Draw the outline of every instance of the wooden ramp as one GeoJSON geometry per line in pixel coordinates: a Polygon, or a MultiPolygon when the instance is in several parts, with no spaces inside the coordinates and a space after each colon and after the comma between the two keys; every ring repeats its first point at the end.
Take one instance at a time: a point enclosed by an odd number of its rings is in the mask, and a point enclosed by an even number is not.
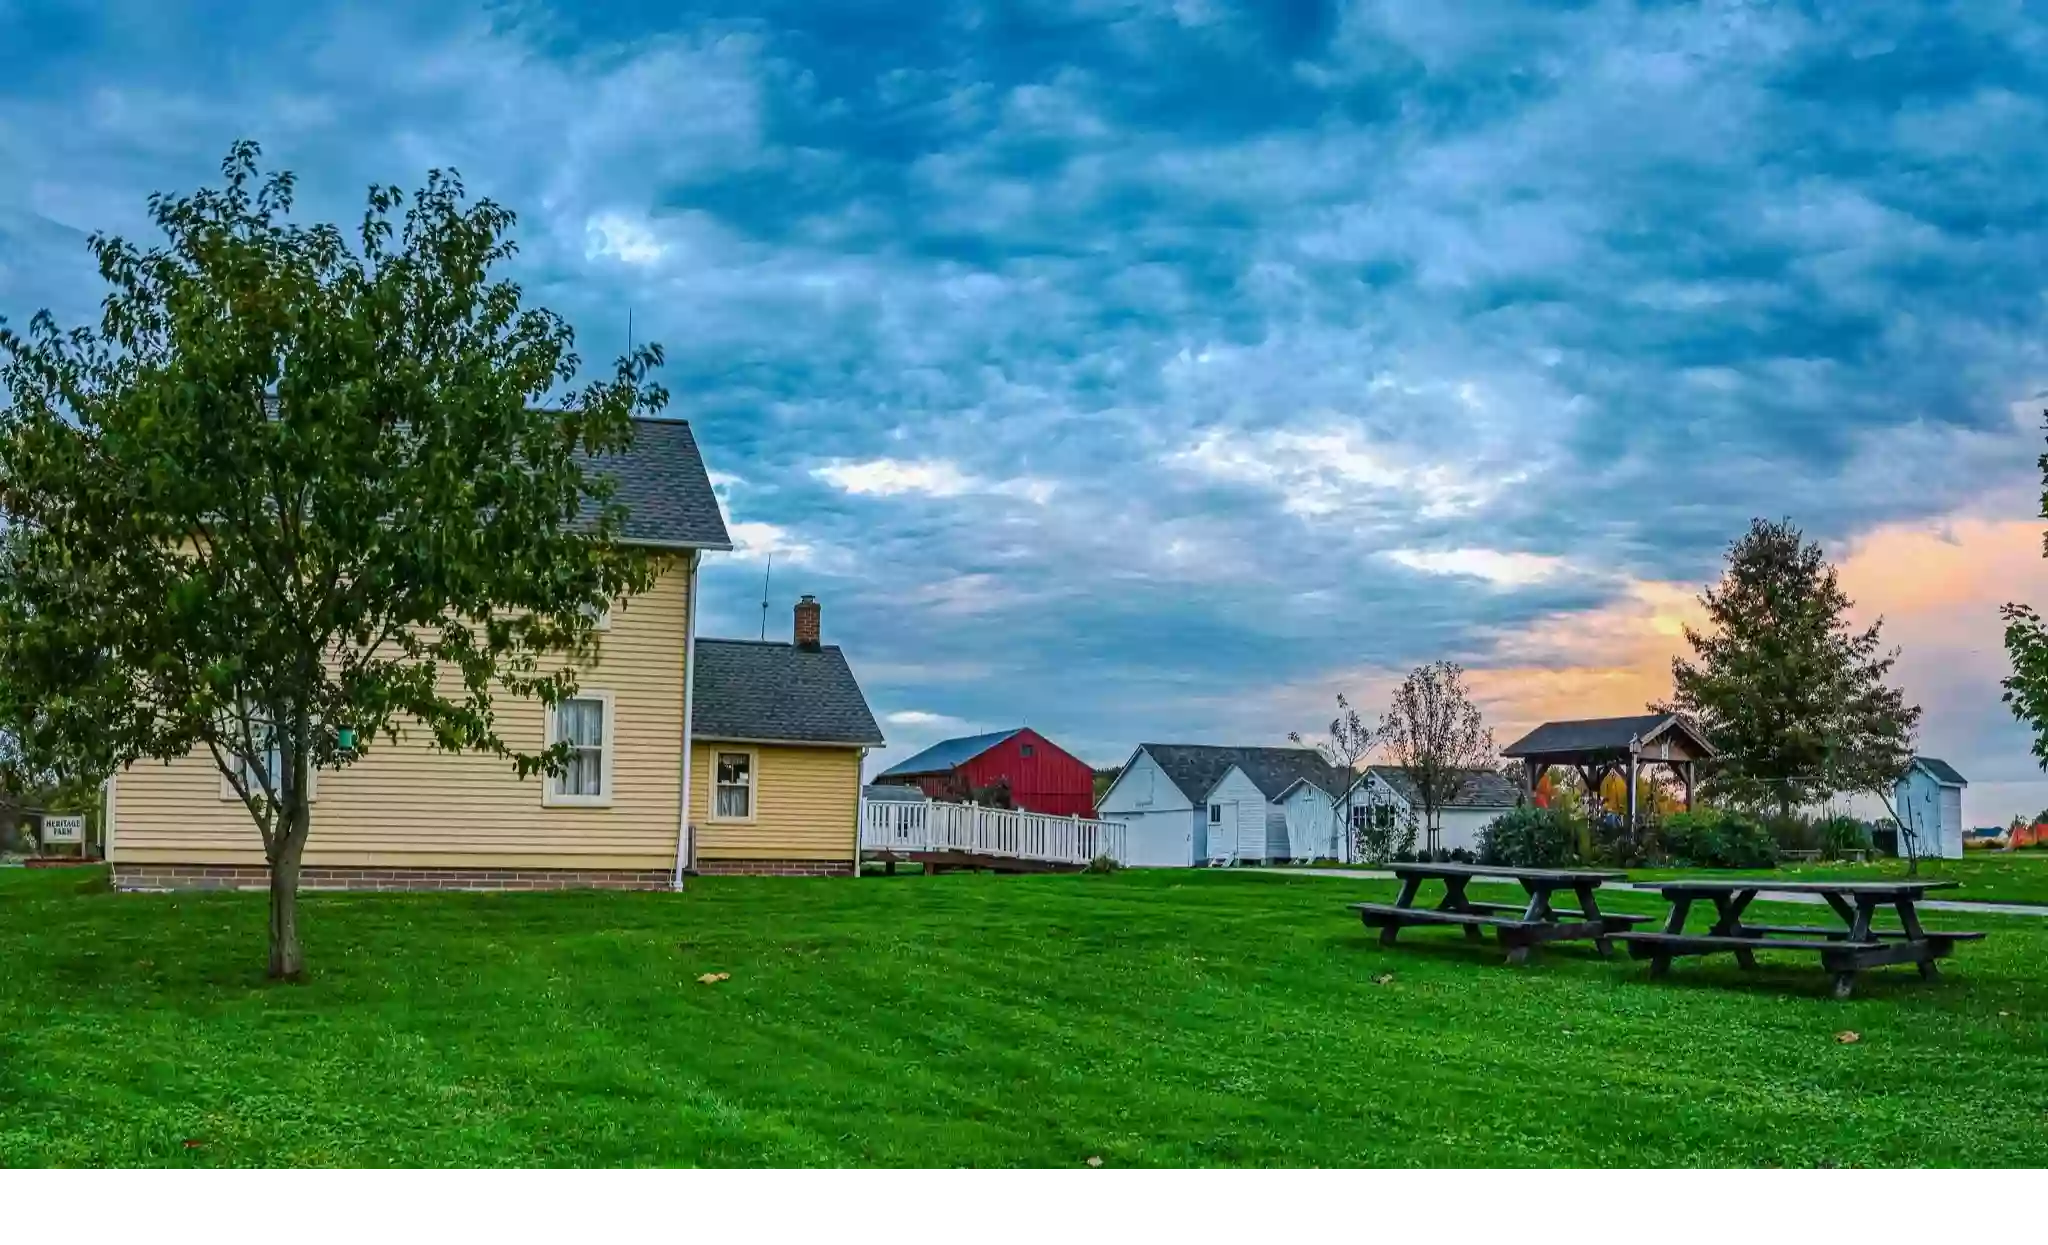
{"type": "Polygon", "coordinates": [[[1119,822],[1082,819],[944,802],[865,800],[860,804],[862,860],[880,862],[891,868],[898,863],[919,863],[928,873],[954,869],[994,870],[1000,872],[1070,872],[1083,870],[1100,857],[1124,863],[1124,825],[1119,822]]]}

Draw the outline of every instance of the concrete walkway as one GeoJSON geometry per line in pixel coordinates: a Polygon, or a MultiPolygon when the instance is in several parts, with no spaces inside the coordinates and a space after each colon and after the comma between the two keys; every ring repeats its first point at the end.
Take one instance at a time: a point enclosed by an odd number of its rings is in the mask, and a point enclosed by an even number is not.
{"type": "MultiPolygon", "coordinates": [[[[2048,905],[1956,901],[1927,898],[1915,905],[1920,910],[1925,910],[2017,916],[2048,917],[2048,905]]],[[[1247,871],[1301,876],[1383,881],[1395,881],[1395,875],[1385,870],[1272,867],[1257,867],[1247,871]]],[[[1773,892],[1768,885],[1759,880],[1760,898],[1773,903],[1825,904],[1825,899],[1818,894],[1773,892]]],[[[1608,883],[1602,890],[1629,890],[1657,895],[1653,883],[1608,883]]],[[[1483,876],[1472,879],[1479,883],[1519,885],[1511,876],[1483,876]]]]}

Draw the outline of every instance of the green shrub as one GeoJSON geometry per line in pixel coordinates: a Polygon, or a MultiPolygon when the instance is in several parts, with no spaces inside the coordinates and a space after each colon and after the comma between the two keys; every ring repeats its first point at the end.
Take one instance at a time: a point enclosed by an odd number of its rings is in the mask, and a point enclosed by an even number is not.
{"type": "Polygon", "coordinates": [[[1528,868],[1546,868],[1567,865],[1574,859],[1579,827],[1560,810],[1521,805],[1497,818],[1481,829],[1478,842],[1480,863],[1528,868]]]}
{"type": "Polygon", "coordinates": [[[1868,851],[1873,847],[1868,827],[1858,819],[1843,814],[1821,820],[1817,825],[1820,848],[1828,859],[1839,859],[1854,851],[1868,851]]]}
{"type": "Polygon", "coordinates": [[[1784,815],[1768,815],[1761,820],[1762,828],[1775,844],[1778,851],[1825,851],[1825,843],[1820,824],[1796,813],[1784,815]]]}
{"type": "Polygon", "coordinates": [[[1413,812],[1400,813],[1391,805],[1373,804],[1353,811],[1364,815],[1353,823],[1355,858],[1362,863],[1376,864],[1412,860],[1420,826],[1413,812]]]}
{"type": "Polygon", "coordinates": [[[1768,868],[1776,863],[1779,846],[1772,833],[1756,820],[1737,811],[1704,808],[1695,812],[1673,814],[1665,818],[1658,832],[1661,850],[1669,863],[1683,867],[1725,868],[1768,868]]]}
{"type": "Polygon", "coordinates": [[[1086,867],[1085,872],[1099,874],[1110,874],[1121,870],[1124,866],[1113,857],[1105,854],[1095,856],[1086,867]]]}

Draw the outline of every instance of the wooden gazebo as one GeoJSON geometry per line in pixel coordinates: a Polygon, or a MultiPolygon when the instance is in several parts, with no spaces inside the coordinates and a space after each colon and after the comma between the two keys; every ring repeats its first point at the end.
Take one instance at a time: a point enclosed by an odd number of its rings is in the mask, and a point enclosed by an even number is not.
{"type": "Polygon", "coordinates": [[[1622,773],[1626,781],[1629,825],[1637,824],[1637,778],[1642,765],[1663,764],[1684,784],[1686,809],[1691,810],[1694,802],[1697,764],[1715,758],[1714,748],[1679,714],[1652,714],[1626,717],[1547,722],[1503,750],[1502,755],[1524,761],[1528,789],[1532,795],[1548,767],[1562,766],[1576,770],[1595,799],[1608,772],[1622,773]]]}

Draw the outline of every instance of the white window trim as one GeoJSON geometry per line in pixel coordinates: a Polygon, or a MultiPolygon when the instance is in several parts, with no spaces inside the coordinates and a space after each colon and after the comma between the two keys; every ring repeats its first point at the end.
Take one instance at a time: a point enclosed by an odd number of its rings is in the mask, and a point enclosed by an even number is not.
{"type": "MultiPolygon", "coordinates": [[[[241,802],[241,797],[236,791],[227,774],[222,772],[219,777],[219,799],[224,802],[241,802]]],[[[318,767],[309,769],[307,800],[308,804],[316,803],[319,797],[320,787],[320,773],[318,767]]],[[[230,764],[240,767],[242,763],[240,757],[229,757],[230,764]]],[[[251,795],[259,797],[263,794],[259,788],[252,788],[251,795]]]]}
{"type": "Polygon", "coordinates": [[[761,770],[759,749],[728,746],[712,742],[709,752],[709,770],[706,783],[707,799],[707,821],[728,825],[745,825],[757,822],[761,795],[761,770]],[[749,813],[743,817],[720,816],[717,811],[718,803],[718,758],[723,754],[737,754],[749,756],[749,813]]]}
{"type": "Polygon", "coordinates": [[[1208,825],[1222,825],[1222,814],[1223,804],[1219,802],[1208,803],[1208,825]]]}
{"type": "MultiPolygon", "coordinates": [[[[597,700],[602,704],[603,722],[600,775],[601,793],[597,795],[563,794],[555,790],[556,775],[543,773],[542,806],[557,808],[607,808],[612,806],[614,791],[614,765],[616,753],[616,715],[614,694],[607,689],[580,688],[570,700],[597,700]]],[[[546,743],[550,748],[559,741],[557,705],[546,708],[546,743]]]]}

